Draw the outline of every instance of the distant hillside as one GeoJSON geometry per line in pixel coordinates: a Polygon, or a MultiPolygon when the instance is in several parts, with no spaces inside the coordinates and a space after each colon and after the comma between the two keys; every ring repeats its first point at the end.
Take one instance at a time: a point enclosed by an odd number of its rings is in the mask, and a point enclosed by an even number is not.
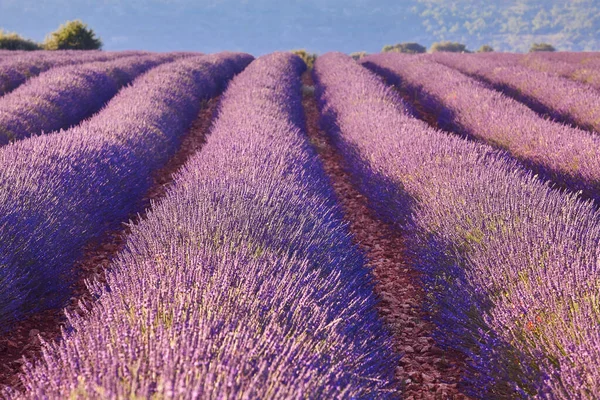
{"type": "Polygon", "coordinates": [[[499,50],[527,51],[532,42],[549,42],[561,50],[600,50],[600,0],[494,0],[490,1],[478,0],[471,1],[461,0],[451,2],[444,0],[415,0],[410,12],[417,15],[420,33],[427,42],[442,40],[464,41],[472,49],[487,43],[499,50]]]}
{"type": "Polygon", "coordinates": [[[435,42],[446,40],[463,42],[472,50],[489,43],[498,51],[527,51],[533,42],[549,42],[559,50],[600,50],[600,0],[320,0],[33,0],[0,0],[0,27],[38,41],[64,21],[82,18],[102,39],[106,50],[141,49],[164,51],[179,49],[211,52],[225,49],[246,51],[258,55],[274,51],[303,48],[318,53],[334,50],[350,53],[356,51],[378,52],[386,45],[402,42],[417,42],[428,48],[435,42]]]}

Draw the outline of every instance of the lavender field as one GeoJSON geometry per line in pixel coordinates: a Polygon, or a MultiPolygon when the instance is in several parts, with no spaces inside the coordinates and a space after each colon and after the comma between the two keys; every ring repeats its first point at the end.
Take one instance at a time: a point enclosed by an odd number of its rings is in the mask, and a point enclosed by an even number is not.
{"type": "Polygon", "coordinates": [[[376,54],[357,60],[336,51],[319,56],[310,70],[296,54],[279,52],[256,58],[246,53],[186,53],[38,51],[0,53],[0,399],[597,399],[600,395],[600,53],[376,54]]]}

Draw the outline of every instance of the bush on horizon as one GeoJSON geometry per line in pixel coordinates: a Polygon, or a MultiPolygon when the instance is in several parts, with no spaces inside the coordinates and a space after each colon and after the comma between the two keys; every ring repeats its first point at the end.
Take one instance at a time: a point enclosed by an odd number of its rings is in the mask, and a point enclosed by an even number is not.
{"type": "Polygon", "coordinates": [[[24,50],[28,51],[41,49],[41,46],[35,42],[29,39],[24,38],[18,34],[14,32],[6,32],[0,29],[0,49],[7,50],[24,50]]]}
{"type": "Polygon", "coordinates": [[[304,49],[298,49],[290,51],[294,54],[298,55],[305,63],[308,69],[312,69],[314,65],[314,63],[317,57],[317,53],[309,53],[304,49]]]}
{"type": "Polygon", "coordinates": [[[358,52],[354,52],[350,54],[350,57],[357,61],[363,58],[367,55],[367,52],[365,51],[360,51],[358,52]]]}
{"type": "Polygon", "coordinates": [[[533,43],[529,50],[530,54],[532,52],[544,52],[542,51],[549,52],[553,52],[557,50],[551,44],[547,43],[533,43]]]}
{"type": "Polygon", "coordinates": [[[466,45],[458,42],[443,41],[441,42],[437,42],[433,43],[430,49],[431,52],[450,52],[465,53],[469,52],[466,47],[466,45]]]}
{"type": "Polygon", "coordinates": [[[418,43],[412,42],[401,42],[403,43],[398,43],[394,45],[387,45],[383,47],[382,52],[397,52],[413,54],[424,53],[426,52],[426,48],[418,43]]]}
{"type": "Polygon", "coordinates": [[[43,45],[44,49],[49,50],[63,50],[67,49],[78,50],[97,50],[102,48],[102,40],[96,36],[92,29],[88,28],[81,20],[73,20],[61,25],[57,30],[49,34],[46,38],[43,45]]]}
{"type": "Polygon", "coordinates": [[[493,52],[495,51],[492,46],[485,44],[486,45],[482,45],[476,52],[478,53],[493,52]]]}

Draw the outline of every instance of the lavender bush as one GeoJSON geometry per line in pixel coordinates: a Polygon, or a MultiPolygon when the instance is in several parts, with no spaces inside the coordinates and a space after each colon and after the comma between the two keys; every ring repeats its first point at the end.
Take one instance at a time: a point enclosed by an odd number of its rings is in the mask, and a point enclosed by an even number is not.
{"type": "Polygon", "coordinates": [[[522,104],[457,71],[426,58],[415,59],[405,55],[389,53],[367,57],[363,64],[386,78],[389,82],[400,86],[411,94],[426,111],[436,116],[439,126],[477,139],[506,150],[515,158],[544,178],[555,182],[574,191],[582,191],[585,196],[600,202],[600,137],[588,132],[544,119],[522,104]]]}
{"type": "Polygon", "coordinates": [[[593,62],[600,59],[600,52],[593,52],[585,51],[579,52],[561,51],[559,52],[540,52],[533,54],[527,55],[527,57],[532,56],[543,59],[551,61],[562,61],[574,64],[585,64],[589,62],[593,62]]]}
{"type": "Polygon", "coordinates": [[[31,77],[36,76],[52,67],[79,64],[87,62],[102,61],[106,61],[128,56],[145,54],[142,52],[130,52],[70,51],[43,51],[27,52],[27,53],[0,60],[0,96],[12,91],[31,77]]]}
{"type": "Polygon", "coordinates": [[[357,248],[353,245],[328,180],[304,131],[299,74],[306,68],[300,58],[289,53],[275,53],[258,59],[232,81],[221,102],[218,117],[205,147],[188,161],[164,200],[153,207],[146,220],[134,227],[127,245],[113,265],[106,286],[92,285],[99,298],[85,317],[69,316],[70,327],[59,344],[47,346],[41,364],[28,366],[23,378],[26,390],[22,397],[57,398],[84,396],[88,398],[200,398],[204,399],[289,398],[397,398],[391,384],[397,359],[392,353],[390,337],[376,314],[370,274],[357,248]]]}
{"type": "Polygon", "coordinates": [[[170,55],[151,55],[120,58],[116,60],[53,68],[28,81],[16,90],[0,98],[0,145],[27,137],[70,127],[99,110],[121,87],[130,83],[139,75],[151,68],[165,62],[174,60],[170,55]]]}
{"type": "Polygon", "coordinates": [[[196,116],[202,101],[214,95],[232,75],[245,67],[252,59],[250,55],[222,53],[218,55],[185,59],[154,68],[119,93],[99,114],[68,131],[31,138],[3,147],[0,151],[0,225],[2,232],[0,253],[0,332],[8,329],[14,321],[34,311],[60,305],[69,293],[69,287],[76,273],[72,269],[73,262],[81,256],[84,245],[124,220],[136,207],[149,186],[152,171],[163,165],[177,147],[179,139],[196,116]]]}
{"type": "Polygon", "coordinates": [[[338,146],[359,186],[376,211],[389,222],[402,228],[412,244],[414,264],[424,272],[424,282],[428,295],[428,312],[436,326],[436,339],[441,345],[464,353],[468,358],[464,390],[476,398],[536,397],[557,399],[596,398],[600,395],[600,370],[595,360],[600,359],[600,306],[598,294],[600,290],[600,217],[590,202],[582,202],[577,197],[551,189],[501,153],[486,146],[443,133],[412,117],[395,91],[350,58],[340,53],[330,53],[317,58],[314,71],[324,126],[338,146]]]}
{"type": "Polygon", "coordinates": [[[459,70],[470,75],[478,77],[525,103],[535,111],[546,114],[555,119],[572,124],[575,124],[585,129],[600,132],[600,97],[598,91],[587,85],[545,72],[533,70],[518,65],[514,66],[500,67],[482,57],[460,57],[447,53],[433,57],[435,61],[459,70]]]}
{"type": "Polygon", "coordinates": [[[600,59],[593,59],[581,61],[581,63],[575,63],[564,57],[559,59],[548,59],[544,57],[527,56],[521,60],[520,64],[530,68],[544,72],[553,74],[589,85],[595,89],[600,91],[600,59]]]}

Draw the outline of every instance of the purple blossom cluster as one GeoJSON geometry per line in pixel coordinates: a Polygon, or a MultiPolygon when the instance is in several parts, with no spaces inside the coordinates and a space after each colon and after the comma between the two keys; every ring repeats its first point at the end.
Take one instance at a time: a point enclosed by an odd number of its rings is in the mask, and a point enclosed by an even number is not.
{"type": "Polygon", "coordinates": [[[360,253],[352,243],[329,182],[305,132],[299,76],[306,66],[299,57],[288,53],[274,53],[257,59],[232,81],[223,97],[206,146],[189,160],[162,202],[155,204],[145,220],[133,228],[126,247],[113,264],[105,285],[92,284],[99,299],[84,317],[69,315],[70,326],[61,343],[46,346],[42,362],[28,366],[22,378],[25,388],[24,398],[67,398],[82,395],[88,398],[200,398],[204,399],[341,398],[381,399],[399,397],[392,382],[397,359],[391,348],[390,336],[377,316],[371,278],[360,253]]]}
{"type": "Polygon", "coordinates": [[[424,57],[417,58],[397,53],[386,53],[367,57],[363,62],[366,67],[384,76],[389,83],[396,84],[409,92],[427,112],[435,116],[440,127],[477,139],[505,150],[513,157],[542,177],[574,191],[582,191],[585,197],[600,201],[600,137],[589,132],[544,119],[524,105],[453,69],[424,57]]]}
{"type": "Polygon", "coordinates": [[[53,68],[28,81],[12,92],[0,98],[0,145],[32,136],[70,127],[96,112],[125,85],[129,84],[139,75],[164,62],[173,61],[173,57],[169,55],[144,55],[127,57],[109,61],[97,62],[53,68]]]}
{"type": "Polygon", "coordinates": [[[596,59],[582,60],[581,63],[574,63],[567,58],[549,59],[534,55],[521,58],[520,64],[533,69],[557,75],[569,79],[581,82],[590,86],[597,90],[600,90],[600,59],[596,59]]]}
{"type": "Polygon", "coordinates": [[[184,59],[154,68],[120,91],[100,113],[67,131],[32,137],[0,148],[0,226],[3,230],[0,251],[0,331],[5,331],[15,321],[32,312],[48,307],[60,306],[70,293],[70,285],[76,275],[72,264],[81,257],[84,246],[110,228],[119,225],[138,207],[151,182],[151,172],[162,166],[177,147],[181,137],[198,113],[202,101],[214,96],[234,74],[242,70],[253,58],[247,54],[220,53],[218,55],[184,59]]]}
{"type": "Polygon", "coordinates": [[[345,159],[349,170],[373,208],[389,222],[403,229],[413,251],[412,262],[424,273],[423,284],[427,292],[427,311],[436,326],[435,336],[440,346],[457,350],[466,355],[468,364],[464,376],[464,391],[477,398],[597,398],[600,394],[600,324],[600,216],[591,202],[583,202],[573,195],[551,189],[504,154],[487,146],[438,131],[412,116],[395,90],[342,53],[328,53],[316,59],[314,73],[324,126],[345,159]]]}
{"type": "Polygon", "coordinates": [[[5,58],[0,58],[0,96],[13,90],[22,84],[31,77],[36,76],[52,67],[78,64],[97,61],[105,61],[128,56],[146,54],[145,52],[138,52],[134,51],[126,52],[79,51],[75,50],[63,50],[59,51],[40,51],[26,52],[5,58]]]}
{"type": "Polygon", "coordinates": [[[0,49],[0,61],[9,59],[11,57],[19,55],[23,55],[28,53],[28,51],[22,50],[12,50],[0,49]]]}
{"type": "Polygon", "coordinates": [[[548,115],[554,119],[571,124],[577,125],[585,129],[600,132],[600,97],[598,91],[588,85],[546,72],[537,70],[533,70],[521,65],[507,66],[499,66],[491,60],[481,57],[469,55],[446,53],[439,53],[432,57],[435,61],[485,81],[502,91],[523,102],[535,111],[548,115]]]}
{"type": "Polygon", "coordinates": [[[589,62],[594,62],[600,59],[600,52],[579,52],[561,51],[559,52],[536,52],[527,56],[532,56],[536,58],[544,59],[549,61],[553,61],[565,62],[575,64],[585,64],[589,62]]]}

